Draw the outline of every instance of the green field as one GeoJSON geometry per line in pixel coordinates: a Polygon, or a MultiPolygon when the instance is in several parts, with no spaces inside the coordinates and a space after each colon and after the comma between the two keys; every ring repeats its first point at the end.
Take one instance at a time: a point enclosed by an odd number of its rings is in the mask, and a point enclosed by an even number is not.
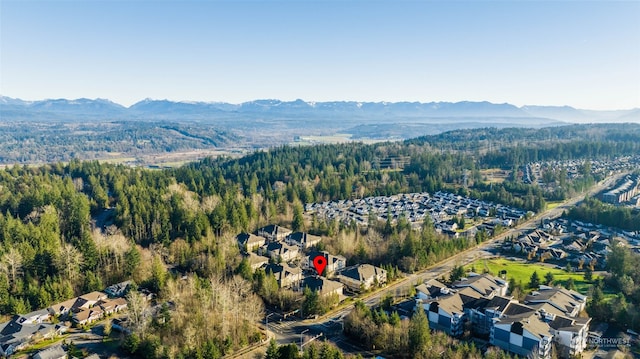
{"type": "Polygon", "coordinates": [[[513,261],[502,258],[499,259],[483,260],[479,260],[469,265],[465,266],[465,269],[470,270],[473,265],[476,272],[481,273],[487,270],[492,274],[497,276],[500,271],[507,270],[507,279],[513,278],[516,282],[521,281],[524,286],[528,286],[530,278],[534,271],[537,271],[542,283],[544,283],[544,276],[550,271],[554,276],[554,285],[558,284],[563,285],[572,277],[578,292],[586,295],[592,283],[585,281],[583,273],[569,273],[563,269],[559,269],[546,265],[531,263],[513,261]]]}
{"type": "Polygon", "coordinates": [[[564,202],[562,201],[549,201],[551,202],[547,202],[546,209],[548,210],[553,209],[557,207],[564,202]]]}

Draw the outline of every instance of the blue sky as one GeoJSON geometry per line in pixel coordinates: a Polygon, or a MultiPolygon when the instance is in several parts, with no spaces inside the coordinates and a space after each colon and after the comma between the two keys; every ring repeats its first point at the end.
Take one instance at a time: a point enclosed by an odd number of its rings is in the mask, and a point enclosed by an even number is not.
{"type": "Polygon", "coordinates": [[[106,98],[128,106],[146,97],[157,99],[239,102],[265,98],[314,101],[348,100],[363,101],[486,101],[519,105],[567,105],[587,109],[622,109],[640,107],[640,1],[468,1],[266,1],[60,1],[0,0],[0,94],[30,100],[49,98],[106,98]]]}

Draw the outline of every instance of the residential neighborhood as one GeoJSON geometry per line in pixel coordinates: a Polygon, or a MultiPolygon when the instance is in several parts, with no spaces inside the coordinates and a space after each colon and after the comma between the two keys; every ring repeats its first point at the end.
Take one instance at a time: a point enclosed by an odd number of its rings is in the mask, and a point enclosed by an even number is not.
{"type": "Polygon", "coordinates": [[[387,274],[384,269],[368,264],[363,264],[347,267],[347,259],[343,256],[315,249],[323,238],[303,232],[294,232],[285,227],[270,225],[258,229],[254,234],[241,233],[236,238],[239,247],[243,252],[253,270],[262,269],[266,273],[274,276],[280,288],[289,289],[301,292],[306,288],[316,291],[322,296],[337,294],[340,301],[345,299],[347,294],[353,295],[387,284],[387,274]],[[317,273],[313,263],[314,259],[320,255],[325,261],[326,265],[322,273],[317,273]],[[247,248],[253,248],[256,252],[248,251],[247,248]]]}
{"type": "Polygon", "coordinates": [[[534,183],[546,189],[553,190],[556,185],[550,182],[554,173],[562,171],[564,178],[561,180],[572,180],[583,177],[585,170],[589,171],[591,175],[597,175],[606,177],[624,170],[632,170],[640,167],[640,156],[621,156],[611,160],[598,160],[594,159],[588,160],[581,159],[559,160],[531,162],[522,167],[522,179],[524,183],[530,184],[534,183]],[[584,167],[586,163],[589,167],[584,167]]]}
{"type": "Polygon", "coordinates": [[[625,176],[616,186],[616,187],[602,194],[602,201],[607,203],[616,204],[623,204],[627,203],[633,206],[640,206],[640,174],[635,173],[625,176]]]}
{"type": "Polygon", "coordinates": [[[503,244],[503,250],[508,253],[520,254],[530,259],[536,259],[542,261],[551,261],[555,263],[577,267],[587,266],[597,269],[605,268],[606,256],[614,239],[640,254],[640,231],[629,231],[563,218],[558,218],[553,220],[542,220],[539,228],[523,234],[516,238],[507,238],[503,244]]]}
{"type": "MultiPolygon", "coordinates": [[[[95,291],[52,305],[47,308],[24,314],[14,315],[11,320],[0,324],[0,356],[7,357],[40,341],[57,337],[69,331],[71,326],[80,327],[93,323],[111,315],[125,311],[129,304],[123,296],[131,282],[127,281],[110,286],[103,292],[95,291]]],[[[55,357],[60,351],[59,347],[53,347],[39,355],[40,358],[48,358],[55,357]]]]}
{"type": "MultiPolygon", "coordinates": [[[[388,196],[369,197],[361,199],[344,200],[329,202],[307,204],[305,210],[312,215],[325,219],[335,219],[348,224],[353,221],[361,226],[367,226],[371,217],[377,220],[389,220],[394,224],[401,216],[416,227],[421,226],[427,217],[432,221],[437,231],[452,236],[460,236],[457,225],[450,220],[459,216],[471,219],[476,218],[480,219],[492,228],[498,223],[506,226],[510,226],[527,215],[526,211],[441,191],[432,194],[426,193],[413,193],[388,196]],[[490,217],[493,217],[499,221],[489,221],[490,217]]],[[[464,234],[475,233],[476,228],[470,228],[464,234]]]]}

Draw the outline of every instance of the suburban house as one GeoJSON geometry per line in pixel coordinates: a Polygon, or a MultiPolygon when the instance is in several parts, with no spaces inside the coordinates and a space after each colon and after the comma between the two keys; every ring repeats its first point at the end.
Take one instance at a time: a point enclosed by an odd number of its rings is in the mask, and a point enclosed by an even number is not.
{"type": "Polygon", "coordinates": [[[115,318],[111,321],[112,325],[112,329],[126,334],[131,334],[131,330],[129,329],[128,322],[128,317],[123,317],[125,318],[115,318]]]}
{"type": "Polygon", "coordinates": [[[257,230],[256,233],[259,236],[261,236],[270,241],[283,241],[288,235],[293,232],[289,229],[277,225],[268,225],[257,230]]]}
{"type": "Polygon", "coordinates": [[[264,237],[252,234],[246,233],[239,233],[236,237],[240,249],[246,252],[251,252],[258,248],[262,246],[266,243],[266,239],[264,237]]]}
{"type": "Polygon", "coordinates": [[[300,285],[300,290],[304,290],[307,286],[310,290],[318,292],[320,296],[327,296],[335,294],[342,298],[344,286],[342,283],[335,281],[319,276],[311,276],[303,279],[300,285]]]}
{"type": "Polygon", "coordinates": [[[506,295],[508,287],[508,282],[499,278],[486,274],[469,273],[467,278],[463,278],[451,285],[455,289],[467,288],[467,287],[472,289],[481,295],[490,298],[495,295],[504,296],[506,295]]]}
{"type": "MultiPolygon", "coordinates": [[[[96,306],[99,302],[108,300],[108,295],[102,292],[95,291],[51,306],[47,309],[52,316],[60,316],[64,317],[70,315],[73,322],[82,325],[100,318],[104,314],[102,308],[96,306]]],[[[123,298],[122,301],[126,302],[123,298]]]]}
{"type": "Polygon", "coordinates": [[[526,236],[539,246],[545,245],[554,240],[553,236],[544,231],[539,229],[536,229],[531,232],[526,235],[526,236]]]}
{"type": "Polygon", "coordinates": [[[291,246],[281,242],[269,242],[264,246],[260,248],[259,254],[266,255],[277,261],[280,260],[285,261],[289,261],[299,256],[299,249],[295,246],[291,246]]]}
{"type": "Polygon", "coordinates": [[[313,235],[303,232],[295,232],[290,234],[285,238],[285,242],[290,245],[295,245],[302,249],[307,249],[311,247],[316,245],[322,241],[320,236],[313,235]]]}
{"type": "Polygon", "coordinates": [[[338,272],[338,280],[351,290],[357,292],[368,289],[374,286],[385,284],[387,280],[387,273],[384,269],[368,264],[360,264],[354,266],[345,268],[338,272]]]}
{"type": "Polygon", "coordinates": [[[324,272],[326,276],[328,276],[346,267],[346,258],[340,255],[333,255],[325,251],[312,251],[304,262],[306,268],[314,268],[313,260],[319,256],[323,256],[326,262],[326,266],[324,272]]]}
{"type": "Polygon", "coordinates": [[[98,306],[96,306],[89,308],[83,308],[78,311],[73,313],[72,318],[73,322],[79,325],[84,325],[100,319],[105,315],[103,309],[98,306]]]}
{"type": "Polygon", "coordinates": [[[33,359],[65,359],[67,358],[67,354],[61,345],[56,345],[40,351],[33,356],[33,359]]]}
{"type": "Polygon", "coordinates": [[[25,348],[30,345],[33,340],[38,339],[45,339],[54,337],[63,333],[69,329],[65,326],[60,324],[36,323],[36,324],[27,322],[25,318],[19,315],[14,315],[9,322],[0,323],[0,356],[8,357],[17,351],[25,348]]]}
{"type": "Polygon", "coordinates": [[[84,294],[78,297],[76,302],[72,308],[88,308],[92,307],[98,303],[99,301],[107,299],[108,297],[104,292],[95,291],[90,293],[84,294]]]}
{"type": "Polygon", "coordinates": [[[275,264],[271,263],[273,264],[268,264],[265,268],[265,272],[268,274],[273,274],[277,281],[280,288],[292,287],[298,283],[302,280],[302,269],[295,267],[291,267],[285,263],[279,264],[275,264]]]}
{"type": "Polygon", "coordinates": [[[105,293],[110,296],[113,297],[122,297],[126,294],[129,287],[131,285],[132,281],[128,280],[127,281],[121,282],[110,286],[105,289],[105,293]]]}
{"type": "Polygon", "coordinates": [[[52,305],[48,308],[48,310],[52,316],[61,316],[63,317],[69,314],[69,313],[75,305],[78,298],[77,297],[65,301],[63,302],[52,305]]]}
{"type": "Polygon", "coordinates": [[[21,315],[25,320],[24,322],[30,324],[38,324],[49,320],[51,316],[48,310],[46,309],[42,309],[27,314],[21,315]]]}
{"type": "Polygon", "coordinates": [[[119,312],[125,310],[128,306],[128,302],[123,298],[118,298],[110,300],[110,299],[98,301],[97,305],[104,311],[104,315],[108,315],[119,312]]]}
{"type": "Polygon", "coordinates": [[[255,254],[255,253],[250,252],[244,257],[248,260],[249,264],[254,271],[259,268],[269,263],[269,258],[267,257],[255,254]]]}

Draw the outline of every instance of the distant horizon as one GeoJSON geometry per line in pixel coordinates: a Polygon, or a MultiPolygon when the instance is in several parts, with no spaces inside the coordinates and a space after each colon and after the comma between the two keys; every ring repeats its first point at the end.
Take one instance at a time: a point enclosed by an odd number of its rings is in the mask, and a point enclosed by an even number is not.
{"type": "Polygon", "coordinates": [[[0,0],[0,93],[23,99],[54,98],[105,98],[128,107],[143,98],[209,102],[244,103],[257,99],[274,98],[288,101],[303,98],[317,102],[330,102],[337,98],[359,102],[475,102],[508,103],[519,107],[534,104],[596,110],[640,108],[640,1],[495,1],[483,0],[441,1],[344,0],[338,1],[256,0],[158,0],[128,1],[0,0]]]}
{"type": "MultiPolygon", "coordinates": [[[[103,97],[98,97],[94,98],[88,97],[67,98],[63,97],[54,97],[38,99],[27,99],[0,94],[0,98],[7,98],[21,101],[29,103],[61,100],[68,101],[88,100],[93,101],[107,101],[128,109],[137,104],[146,101],[166,101],[174,103],[199,104],[222,104],[239,105],[259,101],[277,101],[285,103],[289,102],[302,101],[308,104],[317,103],[330,103],[334,102],[357,103],[387,103],[391,104],[396,103],[418,103],[422,104],[437,103],[449,103],[453,104],[460,103],[489,103],[495,105],[510,105],[520,109],[533,106],[539,107],[560,108],[571,108],[576,110],[589,111],[605,112],[609,111],[613,112],[618,111],[631,111],[640,109],[640,107],[624,108],[602,109],[582,108],[569,105],[551,105],[530,103],[522,105],[506,102],[495,102],[487,100],[469,100],[449,101],[445,100],[421,101],[406,100],[392,101],[377,101],[359,100],[339,99],[322,101],[308,100],[301,98],[289,100],[274,98],[258,98],[246,101],[238,102],[233,102],[213,100],[177,100],[165,98],[156,98],[146,97],[134,102],[130,104],[126,104],[103,97]]],[[[0,107],[4,104],[0,103],[0,107]]]]}

